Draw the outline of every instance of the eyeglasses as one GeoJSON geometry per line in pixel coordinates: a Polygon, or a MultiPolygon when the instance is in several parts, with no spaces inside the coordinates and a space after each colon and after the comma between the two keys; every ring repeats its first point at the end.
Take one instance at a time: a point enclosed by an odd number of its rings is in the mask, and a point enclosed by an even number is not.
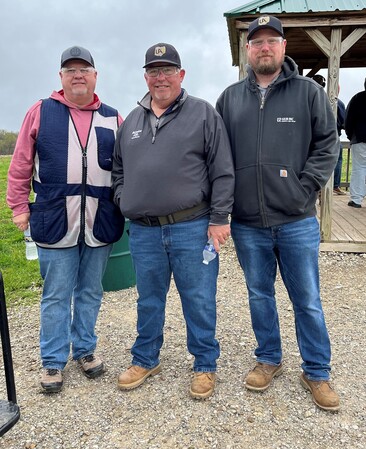
{"type": "Polygon", "coordinates": [[[173,76],[179,72],[179,68],[175,66],[166,66],[164,67],[159,67],[147,68],[146,71],[146,75],[149,77],[154,78],[158,77],[159,73],[160,72],[167,77],[173,76]]]}
{"type": "Polygon", "coordinates": [[[258,49],[262,47],[266,44],[270,47],[274,47],[278,45],[284,41],[283,37],[277,36],[279,37],[271,37],[267,39],[257,39],[249,40],[249,45],[254,48],[258,49]]]}
{"type": "Polygon", "coordinates": [[[75,68],[63,68],[62,67],[61,72],[69,76],[74,76],[79,72],[82,76],[86,76],[91,74],[95,72],[95,69],[92,67],[86,67],[84,68],[77,69],[75,68]]]}

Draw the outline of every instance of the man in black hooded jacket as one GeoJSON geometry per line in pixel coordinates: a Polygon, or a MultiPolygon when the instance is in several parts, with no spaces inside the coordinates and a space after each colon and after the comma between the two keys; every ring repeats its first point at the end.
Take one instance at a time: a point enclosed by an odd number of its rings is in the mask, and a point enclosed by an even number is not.
{"type": "Polygon", "coordinates": [[[258,345],[255,351],[257,362],[246,378],[246,387],[251,390],[262,391],[268,388],[273,378],[283,372],[280,330],[275,298],[275,285],[277,264],[293,305],[297,338],[301,356],[303,372],[300,379],[303,386],[311,392],[315,403],[324,410],[339,410],[339,397],[329,384],[331,349],[320,298],[318,256],[320,237],[315,205],[318,193],[328,180],[335,166],[339,151],[335,121],[330,104],[323,89],[311,79],[299,75],[295,62],[285,55],[286,42],[281,22],[273,16],[261,16],[249,25],[247,49],[249,65],[248,76],[225,90],[218,100],[217,109],[224,120],[232,147],[235,169],[235,190],[231,229],[239,261],[244,272],[249,295],[252,324],[258,345]]]}

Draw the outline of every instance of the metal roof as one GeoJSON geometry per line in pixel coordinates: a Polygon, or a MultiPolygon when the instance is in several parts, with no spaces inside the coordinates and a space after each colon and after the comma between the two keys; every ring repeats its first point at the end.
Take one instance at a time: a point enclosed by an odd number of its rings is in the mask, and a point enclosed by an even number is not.
{"type": "Polygon", "coordinates": [[[346,40],[346,47],[350,41],[355,40],[350,49],[341,54],[340,67],[366,67],[366,0],[332,0],[328,1],[314,0],[263,0],[261,1],[253,1],[225,13],[228,29],[233,65],[239,66],[240,44],[240,33],[246,31],[251,21],[262,14],[273,14],[281,20],[285,33],[287,41],[286,53],[295,59],[300,69],[327,68],[328,60],[324,53],[303,30],[318,30],[330,43],[332,27],[342,27],[342,42],[346,40]]]}
{"type": "Polygon", "coordinates": [[[357,11],[366,8],[366,0],[333,0],[329,1],[315,0],[264,0],[260,1],[253,1],[224,13],[224,17],[234,17],[243,13],[262,14],[296,13],[315,12],[348,11],[357,11]]]}

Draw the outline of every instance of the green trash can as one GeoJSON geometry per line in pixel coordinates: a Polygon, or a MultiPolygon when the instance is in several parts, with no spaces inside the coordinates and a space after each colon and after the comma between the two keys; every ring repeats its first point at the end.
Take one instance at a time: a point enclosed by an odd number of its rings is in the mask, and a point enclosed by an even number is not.
{"type": "Polygon", "coordinates": [[[127,218],[125,224],[124,231],[121,239],[113,244],[112,251],[108,260],[102,283],[104,291],[116,291],[128,288],[136,285],[136,278],[131,256],[129,249],[128,237],[129,221],[127,218]]]}

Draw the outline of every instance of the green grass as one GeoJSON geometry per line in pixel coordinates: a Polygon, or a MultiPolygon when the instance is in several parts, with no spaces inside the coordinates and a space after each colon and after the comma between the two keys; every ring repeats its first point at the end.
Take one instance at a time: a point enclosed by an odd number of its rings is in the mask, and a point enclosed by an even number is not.
{"type": "Polygon", "coordinates": [[[7,304],[11,306],[19,304],[30,304],[40,300],[42,281],[39,271],[39,265],[38,260],[32,261],[25,260],[25,245],[23,235],[15,226],[12,222],[12,214],[6,203],[7,174],[11,158],[11,156],[1,156],[0,159],[0,269],[3,275],[7,304]]]}
{"type": "MultiPolygon", "coordinates": [[[[341,182],[346,182],[347,166],[347,159],[348,151],[347,149],[343,149],[342,160],[342,167],[341,182]]],[[[351,171],[352,167],[352,160],[350,155],[349,170],[349,177],[348,182],[350,182],[351,171]]]]}

